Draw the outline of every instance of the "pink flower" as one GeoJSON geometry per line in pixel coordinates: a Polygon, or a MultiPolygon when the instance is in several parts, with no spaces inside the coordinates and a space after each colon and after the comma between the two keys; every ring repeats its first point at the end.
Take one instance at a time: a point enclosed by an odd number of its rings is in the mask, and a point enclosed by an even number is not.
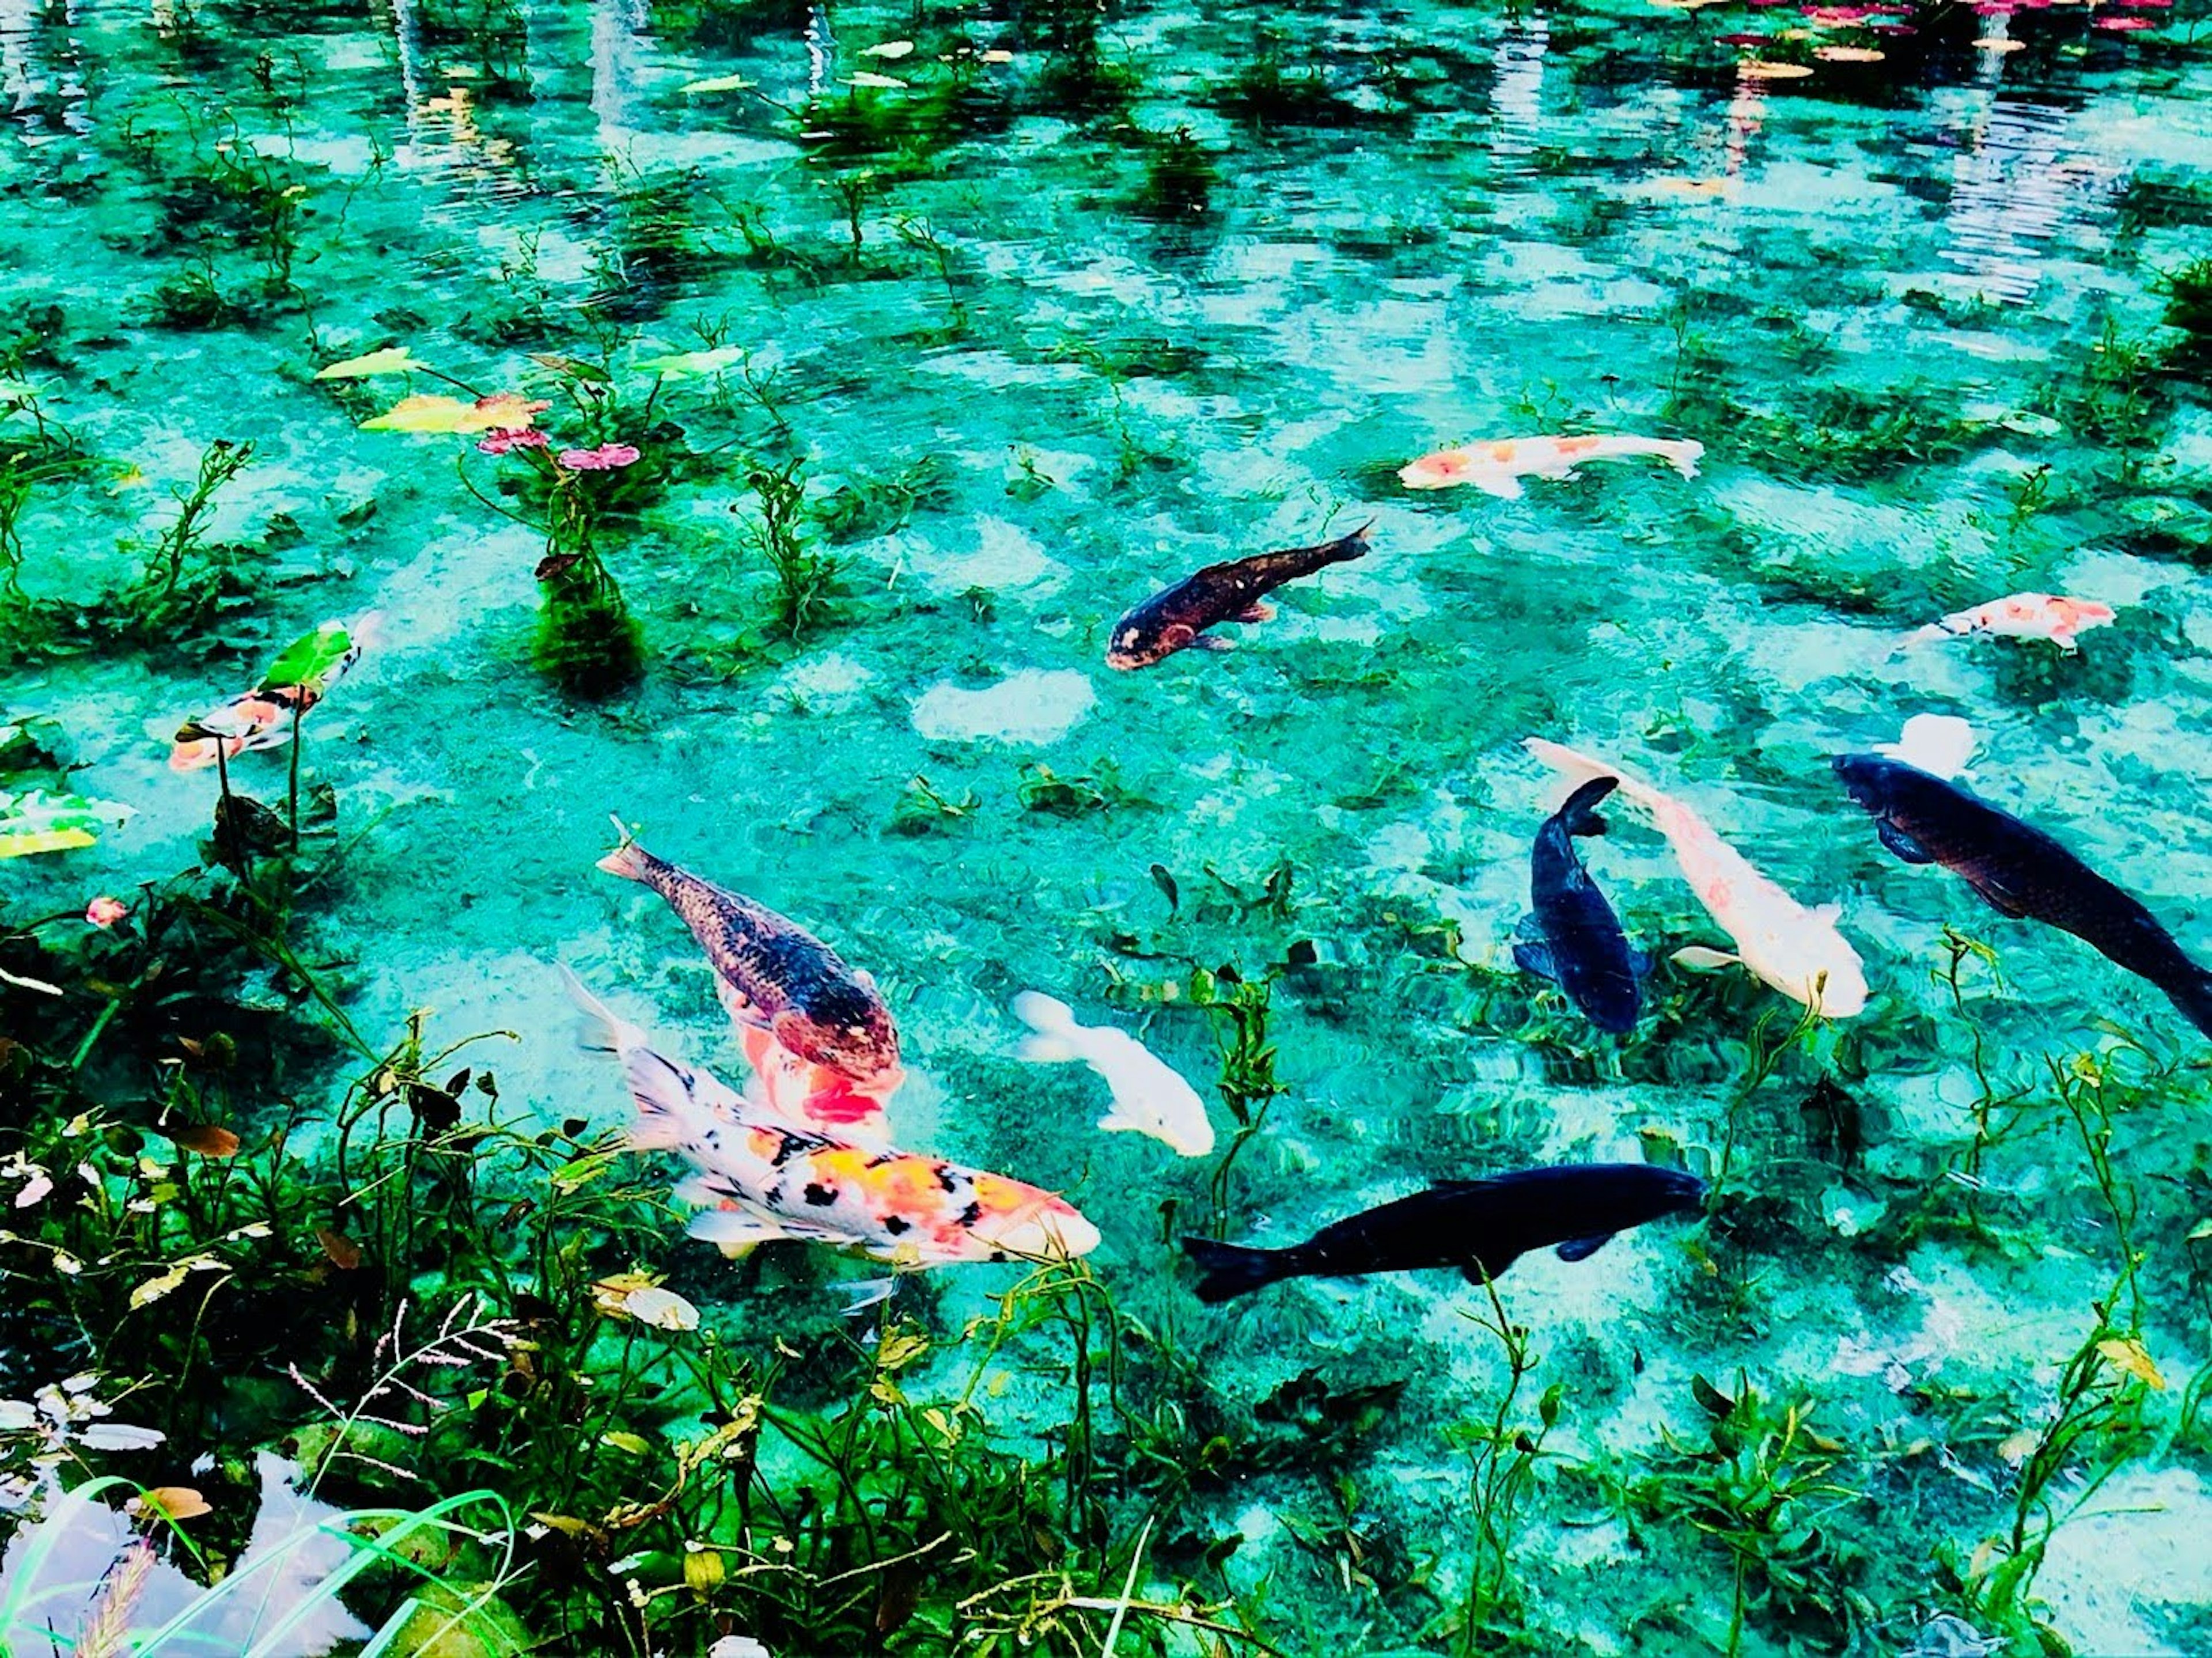
{"type": "Polygon", "coordinates": [[[2101,30],[2114,31],[2129,31],[2148,28],[2154,26],[2152,20],[2136,16],[2105,16],[2095,19],[2095,27],[2101,30]]]}
{"type": "Polygon", "coordinates": [[[85,920],[89,926],[104,930],[110,928],[129,914],[129,906],[118,898],[104,895],[94,898],[89,903],[85,913],[85,920]]]}
{"type": "Polygon", "coordinates": [[[514,449],[545,448],[550,441],[545,434],[534,428],[499,428],[490,431],[476,446],[480,452],[495,456],[505,454],[514,449]]]}
{"type": "Polygon", "coordinates": [[[634,446],[618,443],[606,443],[593,450],[570,449],[561,452],[557,458],[559,465],[569,471],[609,471],[629,466],[639,460],[641,452],[634,446]]]}

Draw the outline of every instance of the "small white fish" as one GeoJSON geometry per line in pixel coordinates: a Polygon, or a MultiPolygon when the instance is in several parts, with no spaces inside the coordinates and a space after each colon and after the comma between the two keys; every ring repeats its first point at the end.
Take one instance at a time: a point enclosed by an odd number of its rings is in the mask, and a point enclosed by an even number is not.
{"type": "Polygon", "coordinates": [[[1520,478],[1531,476],[1561,481],[1575,478],[1577,465],[1589,460],[1649,456],[1666,460],[1686,479],[1696,477],[1705,446],[1694,440],[1674,440],[1624,435],[1543,435],[1486,442],[1431,452],[1406,465],[1398,475],[1409,489],[1437,489],[1467,483],[1499,498],[1516,499],[1524,493],[1520,478]]]}
{"type": "Polygon", "coordinates": [[[1103,1130],[1135,1132],[1156,1138],[1185,1157],[1204,1157],[1214,1149],[1215,1137],[1200,1097],[1178,1073],[1148,1051],[1136,1038],[1115,1028],[1081,1026],[1066,1005],[1037,992],[1024,992],[1014,998],[1013,1011],[1034,1033],[1024,1039],[1018,1052],[1023,1060],[1042,1063],[1083,1061],[1110,1084],[1112,1110],[1097,1124],[1103,1130]]]}

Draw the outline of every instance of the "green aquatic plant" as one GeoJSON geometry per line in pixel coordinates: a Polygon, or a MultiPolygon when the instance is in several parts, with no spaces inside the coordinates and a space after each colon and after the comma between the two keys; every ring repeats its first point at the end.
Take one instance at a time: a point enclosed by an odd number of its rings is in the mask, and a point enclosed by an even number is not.
{"type": "Polygon", "coordinates": [[[917,774],[905,784],[889,823],[891,832],[904,835],[917,835],[944,832],[958,821],[972,816],[982,802],[973,790],[963,790],[955,797],[940,793],[924,774],[917,774]]]}
{"type": "Polygon", "coordinates": [[[1233,1166],[1248,1143],[1263,1129],[1271,1102],[1287,1091],[1275,1074],[1276,1051],[1268,1033],[1273,985],[1270,980],[1249,981],[1231,963],[1214,969],[1194,969],[1186,990],[1188,1004],[1206,1012],[1212,1023],[1219,1062],[1217,1090],[1237,1127],[1209,1174],[1210,1230],[1216,1238],[1225,1236],[1229,1219],[1229,1190],[1233,1166]]]}
{"type": "Polygon", "coordinates": [[[193,483],[170,492],[178,509],[174,519],[141,550],[141,567],[136,579],[115,596],[125,631],[144,639],[164,639],[206,626],[231,601],[244,596],[237,566],[240,549],[213,541],[208,519],[219,492],[254,459],[254,443],[216,440],[203,452],[193,483]]]}
{"type": "Polygon", "coordinates": [[[2180,331],[2185,339],[2173,349],[2176,356],[2198,358],[2212,353],[2212,258],[2199,258],[2162,276],[2159,282],[2166,301],[2162,319],[2167,327],[2180,331]]]}
{"type": "Polygon", "coordinates": [[[1741,1653],[1751,1619],[1789,1628],[1808,1625],[1831,1639],[1849,1634],[1869,1611],[1850,1583],[1864,1564],[1863,1552],[1831,1523],[1849,1508],[1867,1500],[1864,1493],[1834,1477],[1848,1460],[1847,1448],[1812,1430],[1808,1404],[1778,1406],[1765,1400],[1741,1376],[1733,1397],[1697,1376],[1691,1389],[1706,1419],[1701,1435],[1685,1437],[1662,1428],[1665,1448],[1618,1486],[1628,1514],[1646,1523],[1681,1521],[1724,1549],[1730,1564],[1734,1594],[1723,1646],[1729,1655],[1741,1653]]]}
{"type": "Polygon", "coordinates": [[[1131,210],[1144,217],[1169,222],[1189,223],[1205,220],[1213,212],[1212,194],[1223,180],[1214,154],[1184,125],[1163,133],[1139,128],[1137,138],[1145,168],[1144,184],[1131,204],[1131,210]]]}
{"type": "Polygon", "coordinates": [[[1564,1385],[1553,1382],[1536,1400],[1533,1420],[1522,1415],[1521,1399],[1538,1366],[1530,1329],[1512,1321],[1492,1278],[1484,1278],[1488,1314],[1478,1309],[1466,1315],[1499,1342],[1506,1377],[1483,1410],[1446,1428],[1445,1439],[1468,1459],[1468,1511],[1473,1522],[1463,1597],[1455,1611],[1431,1625],[1431,1632],[1449,1640],[1462,1655],[1497,1652],[1521,1631],[1528,1611],[1523,1581],[1513,1561],[1516,1544],[1523,1528],[1547,1437],[1562,1416],[1564,1385]]]}
{"type": "Polygon", "coordinates": [[[811,547],[805,501],[804,459],[794,458],[779,467],[758,466],[748,477],[758,507],[751,528],[755,545],[775,579],[769,610],[775,632],[795,647],[829,616],[842,565],[836,556],[811,547]]]}

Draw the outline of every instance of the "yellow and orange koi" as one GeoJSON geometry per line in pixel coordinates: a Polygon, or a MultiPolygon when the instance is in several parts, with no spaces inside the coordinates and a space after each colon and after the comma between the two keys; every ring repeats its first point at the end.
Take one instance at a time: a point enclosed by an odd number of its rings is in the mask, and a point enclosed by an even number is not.
{"type": "Polygon", "coordinates": [[[1526,476],[1566,481],[1577,476],[1574,468],[1585,461],[1644,456],[1663,459],[1685,478],[1695,478],[1705,446],[1694,440],[1673,440],[1632,436],[1586,434],[1540,436],[1491,441],[1434,452],[1413,461],[1400,471],[1399,478],[1409,489],[1428,490],[1468,484],[1499,498],[1517,499],[1524,493],[1520,480],[1526,476]]]}
{"type": "Polygon", "coordinates": [[[654,1051],[643,1031],[613,1015],[563,969],[569,992],[592,1024],[595,1042],[619,1054],[637,1113],[629,1137],[635,1150],[674,1150],[698,1171],[677,1187],[677,1196],[702,1210],[689,1224],[691,1235],[731,1249],[782,1239],[802,1239],[849,1248],[896,1265],[915,1267],[1002,1259],[1079,1256],[1097,1247],[1098,1230],[1056,1194],[1012,1179],[917,1153],[869,1147],[845,1137],[808,1130],[752,1104],[710,1073],[684,1066],[654,1051]]]}

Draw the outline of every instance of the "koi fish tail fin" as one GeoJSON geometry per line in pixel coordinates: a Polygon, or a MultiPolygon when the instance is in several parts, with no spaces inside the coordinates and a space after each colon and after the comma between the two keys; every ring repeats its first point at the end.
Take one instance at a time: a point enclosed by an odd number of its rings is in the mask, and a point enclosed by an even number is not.
{"type": "Polygon", "coordinates": [[[1371,550],[1366,537],[1377,520],[1370,518],[1364,525],[1328,544],[1325,550],[1328,556],[1326,562],[1331,563],[1352,561],[1365,556],[1371,550]]]}
{"type": "Polygon", "coordinates": [[[1703,443],[1694,440],[1685,440],[1669,444],[1665,457],[1684,479],[1693,479],[1698,476],[1698,463],[1705,452],[1703,443]]]}
{"type": "Polygon", "coordinates": [[[620,1019],[608,1006],[595,997],[566,964],[559,964],[557,969],[570,997],[580,1012],[578,1032],[579,1043],[588,1050],[623,1053],[641,1033],[620,1019]]]}
{"type": "Polygon", "coordinates": [[[1042,993],[1032,991],[1021,993],[1013,999],[1012,1011],[1034,1033],[1024,1038],[1018,1049],[1019,1058],[1033,1062],[1051,1063],[1072,1061],[1079,1057],[1071,1040],[1079,1029],[1070,1006],[1042,993]]]}
{"type": "Polygon", "coordinates": [[[1663,797],[1607,762],[1540,738],[1524,738],[1523,746],[1528,752],[1549,767],[1575,790],[1600,779],[1612,779],[1618,786],[1624,799],[1654,811],[1663,797]]]}
{"type": "Polygon", "coordinates": [[[2179,1010],[2201,1032],[2212,1036],[2212,973],[2190,963],[2186,972],[2161,987],[2179,1010]]]}
{"type": "Polygon", "coordinates": [[[596,862],[596,867],[626,879],[642,882],[646,878],[646,853],[617,815],[611,815],[618,836],[617,847],[596,862]]]}
{"type": "Polygon", "coordinates": [[[1287,1251],[1264,1249],[1186,1236],[1182,1240],[1183,1248],[1205,1274],[1194,1291],[1200,1300],[1212,1303],[1223,1302],[1254,1291],[1289,1275],[1287,1251]]]}
{"type": "Polygon", "coordinates": [[[1612,794],[1622,780],[1615,775],[1594,777],[1578,786],[1559,810],[1562,826],[1569,836],[1593,836],[1606,834],[1607,822],[1595,810],[1597,804],[1612,794]]]}

